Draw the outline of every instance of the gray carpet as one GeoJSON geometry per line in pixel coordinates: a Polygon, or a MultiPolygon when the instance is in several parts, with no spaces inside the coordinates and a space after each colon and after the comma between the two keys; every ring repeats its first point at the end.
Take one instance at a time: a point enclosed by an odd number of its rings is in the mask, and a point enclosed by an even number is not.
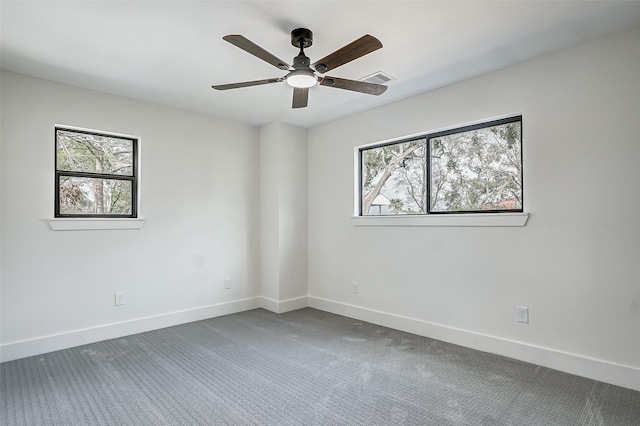
{"type": "Polygon", "coordinates": [[[1,425],[411,425],[640,425],[640,393],[491,354],[484,353],[308,308],[278,315],[260,309],[121,338],[9,362],[0,365],[1,425]]]}

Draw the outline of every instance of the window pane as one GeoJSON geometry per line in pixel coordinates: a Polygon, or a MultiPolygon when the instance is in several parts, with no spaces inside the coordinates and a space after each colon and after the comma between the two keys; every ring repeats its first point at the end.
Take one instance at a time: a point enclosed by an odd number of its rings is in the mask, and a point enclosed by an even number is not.
{"type": "Polygon", "coordinates": [[[81,177],[72,177],[62,176],[60,180],[60,215],[130,215],[132,210],[132,182],[128,180],[100,179],[81,177]]]}
{"type": "Polygon", "coordinates": [[[519,121],[467,132],[458,133],[430,139],[431,155],[431,212],[506,210],[522,210],[521,121],[519,121]]]}
{"type": "Polygon", "coordinates": [[[426,214],[426,190],[425,186],[426,160],[426,139],[412,141],[362,150],[362,174],[361,178],[362,186],[361,191],[362,215],[426,214]]]}
{"type": "Polygon", "coordinates": [[[109,174],[133,176],[133,146],[134,142],[130,139],[125,139],[57,129],[56,134],[57,170],[109,174]]]}

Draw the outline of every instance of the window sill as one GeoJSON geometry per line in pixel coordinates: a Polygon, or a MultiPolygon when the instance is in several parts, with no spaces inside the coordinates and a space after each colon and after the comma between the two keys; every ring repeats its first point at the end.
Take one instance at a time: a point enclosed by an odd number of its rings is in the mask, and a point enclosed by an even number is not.
{"type": "Polygon", "coordinates": [[[51,229],[55,231],[91,230],[114,230],[137,229],[141,229],[145,223],[144,219],[125,219],[115,218],[111,219],[107,218],[57,218],[48,220],[51,229]]]}
{"type": "Polygon", "coordinates": [[[484,214],[464,214],[397,216],[364,216],[352,217],[351,221],[353,226],[374,226],[378,227],[389,226],[412,227],[524,227],[530,214],[526,213],[486,213],[484,214]]]}

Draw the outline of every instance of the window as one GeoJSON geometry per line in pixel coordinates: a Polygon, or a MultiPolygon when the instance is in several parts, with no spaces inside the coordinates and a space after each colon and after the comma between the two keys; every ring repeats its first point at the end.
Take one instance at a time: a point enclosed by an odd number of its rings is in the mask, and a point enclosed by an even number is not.
{"type": "Polygon", "coordinates": [[[55,164],[55,201],[54,212],[56,217],[137,218],[137,164],[138,142],[137,138],[60,127],[56,127],[55,132],[56,157],[55,164]]]}
{"type": "Polygon", "coordinates": [[[522,157],[522,116],[509,118],[458,128],[391,143],[359,149],[360,180],[360,216],[389,215],[421,215],[425,214],[523,212],[522,157]]]}

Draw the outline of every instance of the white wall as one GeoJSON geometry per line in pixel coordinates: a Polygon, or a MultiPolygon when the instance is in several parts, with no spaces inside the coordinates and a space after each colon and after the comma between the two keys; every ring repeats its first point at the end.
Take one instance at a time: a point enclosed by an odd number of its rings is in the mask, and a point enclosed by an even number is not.
{"type": "Polygon", "coordinates": [[[640,149],[640,29],[573,48],[318,127],[309,131],[309,277],[310,305],[316,307],[607,381],[640,390],[640,234],[639,215],[640,149]],[[391,227],[354,227],[349,219],[353,213],[354,150],[356,146],[420,132],[440,129],[514,113],[523,113],[524,187],[525,210],[531,213],[525,228],[391,227]],[[529,306],[530,324],[515,323],[515,305],[529,306]],[[360,294],[351,293],[351,281],[360,281],[360,294]]]}
{"type": "Polygon", "coordinates": [[[280,297],[281,301],[296,299],[303,297],[306,305],[306,297],[308,293],[308,260],[307,245],[308,213],[307,209],[308,201],[307,193],[308,189],[307,170],[307,130],[289,125],[281,125],[280,188],[280,217],[279,221],[280,237],[280,270],[281,282],[280,297]]]}
{"type": "Polygon", "coordinates": [[[266,308],[279,313],[307,306],[307,164],[307,133],[305,129],[281,123],[271,123],[260,128],[260,275],[262,304],[266,308]]]}
{"type": "Polygon", "coordinates": [[[1,241],[1,340],[4,360],[259,306],[258,259],[259,253],[258,130],[251,126],[236,124],[201,115],[10,73],[3,72],[1,78],[2,102],[1,241]],[[140,216],[146,220],[141,230],[81,231],[52,231],[47,220],[53,216],[54,163],[54,123],[141,136],[141,179],[140,216]],[[114,307],[114,291],[125,291],[127,305],[114,307]],[[223,290],[224,277],[232,278],[232,289],[223,290]]]}

